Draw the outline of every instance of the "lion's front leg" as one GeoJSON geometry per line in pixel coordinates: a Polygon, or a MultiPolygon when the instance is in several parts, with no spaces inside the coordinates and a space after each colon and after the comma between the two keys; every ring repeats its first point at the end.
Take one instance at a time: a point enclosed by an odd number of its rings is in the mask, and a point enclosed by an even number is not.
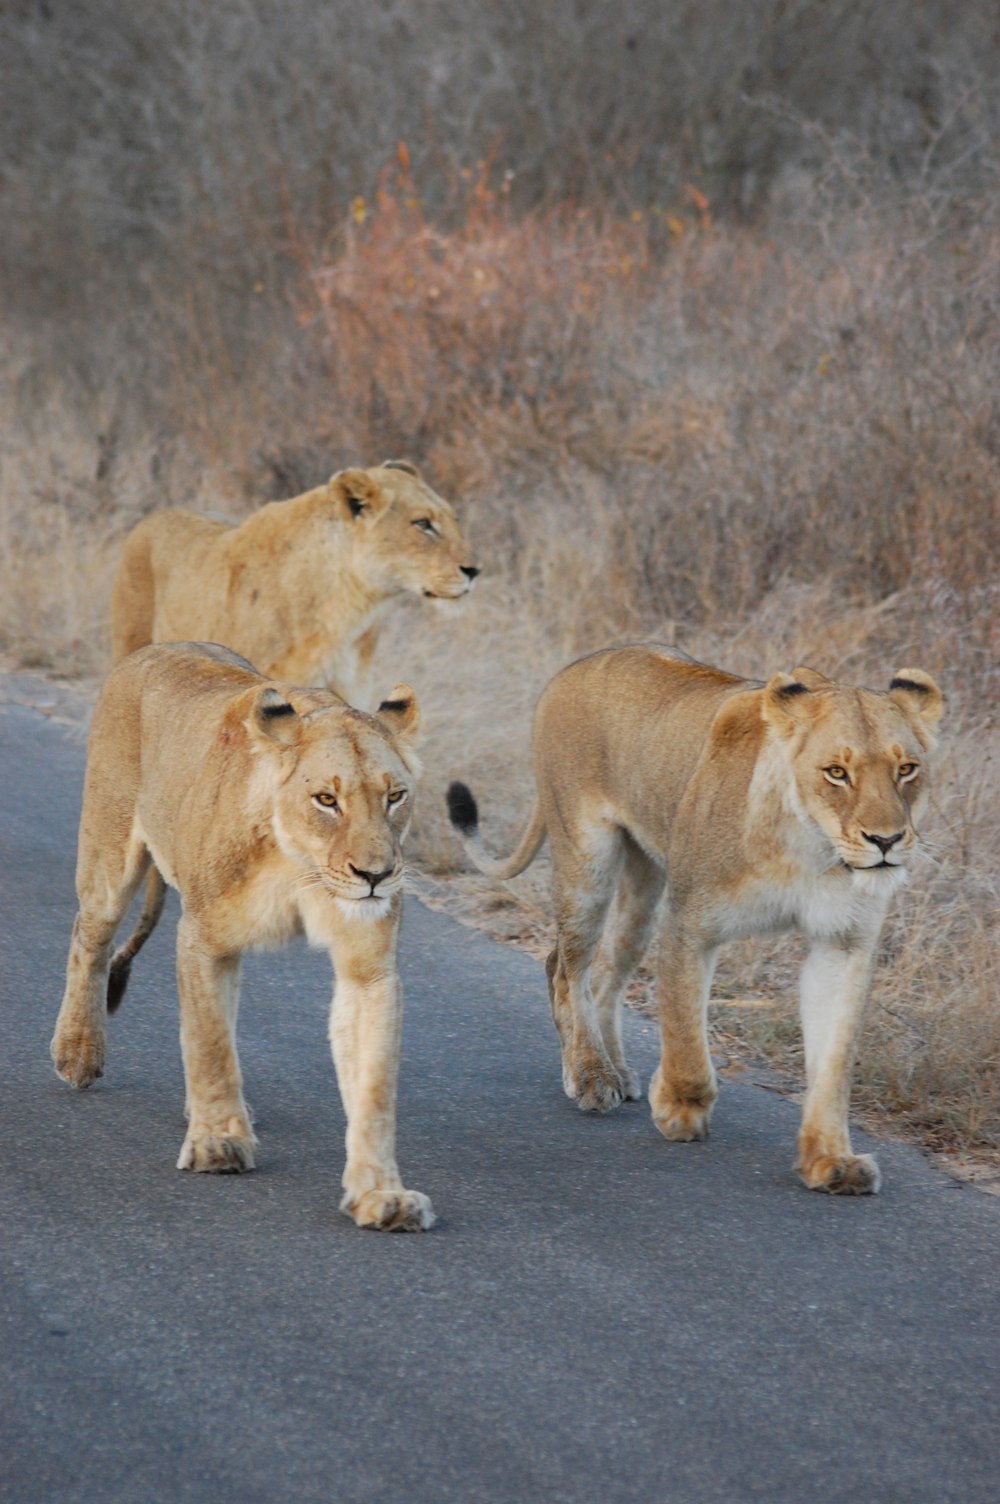
{"type": "MultiPolygon", "coordinates": [[[[428,1197],[403,1187],[396,1161],[396,1102],[402,1027],[402,991],[394,961],[394,935],[391,967],[365,966],[353,952],[356,938],[348,935],[333,949],[336,980],[330,1016],[330,1036],[334,1060],[347,1118],[346,1156],[341,1207],[359,1226],[391,1231],[421,1231],[432,1227],[435,1217],[428,1197]]],[[[396,919],[381,921],[353,920],[352,928],[364,932],[381,923],[396,925],[396,919]]]]}
{"type": "Polygon", "coordinates": [[[796,1167],[804,1183],[811,1188],[839,1194],[867,1194],[879,1191],[880,1174],[874,1157],[852,1153],[848,1120],[851,1074],[858,1035],[869,988],[876,934],[852,946],[814,941],[800,977],[800,1006],[806,1061],[807,1084],[796,1167]]]}
{"type": "Polygon", "coordinates": [[[649,1095],[654,1123],[665,1137],[675,1142],[707,1139],[710,1115],[717,1096],[716,1076],[709,1051],[707,1027],[707,1005],[717,952],[694,938],[685,936],[675,921],[669,924],[660,946],[658,986],[662,1052],[661,1061],[650,1082],[649,1095]]]}
{"type": "Polygon", "coordinates": [[[236,1051],[235,1032],[238,1003],[240,967],[240,955],[216,955],[188,915],[181,920],[178,933],[177,965],[181,1018],[181,1039],[187,1089],[188,1130],[176,1165],[180,1169],[219,1173],[235,1173],[253,1169],[255,1140],[242,1090],[242,1079],[236,1051]]]}

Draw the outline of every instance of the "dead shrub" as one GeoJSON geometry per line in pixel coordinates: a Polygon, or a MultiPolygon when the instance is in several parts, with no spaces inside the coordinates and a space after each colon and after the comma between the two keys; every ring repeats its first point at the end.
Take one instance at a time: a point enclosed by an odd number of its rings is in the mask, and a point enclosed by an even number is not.
{"type": "MultiPolygon", "coordinates": [[[[11,439],[0,476],[0,646],[61,669],[102,668],[109,576],[123,529],[152,504],[190,504],[236,512],[314,483],[339,465],[409,454],[461,505],[486,572],[462,615],[401,606],[389,617],[382,679],[414,683],[426,711],[428,775],[414,830],[415,860],[439,879],[454,879],[457,854],[443,812],[443,785],[459,774],[479,790],[490,841],[509,844],[531,804],[530,716],[539,689],[565,661],[603,642],[653,634],[742,673],[761,676],[803,661],[849,681],[884,686],[893,670],[916,662],[939,677],[950,697],[949,759],[928,830],[930,854],[889,924],[859,1070],[858,1101],[914,1123],[936,1143],[1000,1143],[997,1021],[995,770],[1000,532],[996,234],[987,221],[944,227],[934,204],[747,229],[719,224],[700,192],[682,192],[666,212],[572,207],[514,211],[502,172],[487,165],[453,177],[445,214],[430,213],[404,151],[383,174],[371,201],[355,201],[321,240],[288,216],[284,230],[296,280],[255,293],[240,337],[211,312],[210,285],[148,309],[148,345],[120,356],[116,379],[101,386],[65,360],[59,385],[44,394],[36,356],[23,363],[5,419],[11,439]]],[[[794,1065],[793,949],[761,945],[732,949],[719,973],[719,1027],[726,1037],[794,1065]],[[749,994],[768,998],[766,1009],[734,1006],[749,994]]],[[[508,933],[545,937],[545,866],[518,881],[508,933]]]]}

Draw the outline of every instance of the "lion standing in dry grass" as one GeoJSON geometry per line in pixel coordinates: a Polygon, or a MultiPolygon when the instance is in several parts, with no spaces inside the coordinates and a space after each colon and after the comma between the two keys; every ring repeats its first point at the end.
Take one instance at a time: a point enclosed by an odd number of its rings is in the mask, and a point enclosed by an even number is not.
{"type": "Polygon", "coordinates": [[[806,668],[758,684],[700,664],[655,644],[600,651],[563,669],[541,695],[534,726],[536,808],[515,852],[505,860],[487,858],[479,840],[476,802],[463,783],[449,788],[449,814],[476,866],[493,877],[510,878],[526,868],[547,836],[553,861],[557,943],[548,964],[552,1008],[562,1047],[564,1088],[582,1109],[606,1112],[641,1090],[622,1050],[621,1007],[624,986],[646,949],[662,899],[667,906],[658,959],[662,1057],[648,1090],[655,1123],[667,1139],[704,1139],[718,1089],[707,1037],[707,1005],[718,947],[729,940],[795,928],[811,942],[800,981],[807,1079],[797,1169],[809,1188],[856,1195],[879,1190],[875,1159],[852,1153],[848,1123],[850,1073],[880,932],[892,895],[904,881],[929,790],[929,756],[944,703],[935,681],[917,668],[899,671],[885,693],[841,686],[806,668]],[[606,926],[614,899],[616,924],[606,926]]]}
{"type": "Polygon", "coordinates": [[[281,944],[300,932],[330,953],[336,976],[329,1032],[348,1125],[342,1208],[361,1225],[393,1230],[424,1230],[435,1220],[428,1197],[402,1186],[395,1158],[396,1092],[402,1023],[402,994],[396,956],[403,883],[402,841],[410,821],[418,712],[410,689],[398,685],[374,717],[350,708],[334,693],[275,685],[226,648],[178,643],[139,650],[111,672],[96,707],[89,744],[77,863],[78,910],[70,949],[65,993],[51,1047],[56,1070],[73,1086],[85,1088],[104,1072],[106,1016],[122,998],[132,960],[155,924],[160,910],[146,911],[135,934],[112,959],[114,934],[151,862],[183,898],[177,965],[189,1124],[177,1168],[230,1173],[253,1168],[254,1142],[235,1043],[241,953],[248,948],[281,944]]]}
{"type": "Polygon", "coordinates": [[[290,500],[267,504],[239,526],[182,510],[158,510],[139,523],[126,540],[111,596],[112,661],[154,642],[199,641],[223,643],[270,677],[301,684],[328,683],[353,704],[365,704],[368,672],[377,641],[377,617],[391,597],[408,591],[435,600],[456,600],[468,592],[478,572],[451,506],[424,482],[417,469],[405,461],[388,461],[378,467],[340,471],[326,484],[290,500]]]}

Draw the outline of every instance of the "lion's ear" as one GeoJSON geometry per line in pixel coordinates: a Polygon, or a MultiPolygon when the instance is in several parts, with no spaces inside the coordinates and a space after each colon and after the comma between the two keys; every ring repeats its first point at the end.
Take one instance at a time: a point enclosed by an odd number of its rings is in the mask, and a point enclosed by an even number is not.
{"type": "Polygon", "coordinates": [[[817,670],[805,666],[795,667],[792,676],[794,681],[803,685],[810,691],[816,691],[829,687],[832,681],[817,670]]]}
{"type": "Polygon", "coordinates": [[[384,511],[388,503],[386,497],[366,470],[359,469],[349,469],[336,473],[328,484],[328,493],[340,517],[352,522],[361,519],[372,521],[384,511]]]}
{"type": "Polygon", "coordinates": [[[763,719],[780,730],[789,732],[810,714],[813,708],[811,691],[796,675],[780,673],[773,676],[764,687],[761,708],[763,719]]]}
{"type": "Polygon", "coordinates": [[[255,694],[245,723],[252,741],[290,746],[297,744],[301,731],[301,720],[294,708],[277,687],[265,686],[255,694]]]}
{"type": "Polygon", "coordinates": [[[417,479],[421,479],[420,473],[418,469],[412,462],[402,459],[388,459],[382,462],[382,468],[386,469],[399,470],[417,479]]]}
{"type": "Polygon", "coordinates": [[[933,732],[941,719],[944,709],[944,698],[939,687],[929,674],[917,668],[906,668],[895,672],[889,687],[890,696],[906,713],[921,723],[928,732],[933,732]]]}
{"type": "Polygon", "coordinates": [[[413,690],[407,684],[398,684],[379,705],[375,717],[403,747],[416,746],[420,727],[420,713],[413,690]]]}

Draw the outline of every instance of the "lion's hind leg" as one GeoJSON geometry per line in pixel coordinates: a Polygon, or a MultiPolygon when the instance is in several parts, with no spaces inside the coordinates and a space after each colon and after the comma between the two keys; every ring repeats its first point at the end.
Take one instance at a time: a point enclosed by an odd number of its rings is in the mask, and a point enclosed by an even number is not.
{"type": "Polygon", "coordinates": [[[121,849],[106,846],[82,862],[78,881],[79,910],[74,923],[67,965],[66,986],[51,1045],[51,1055],[58,1074],[76,1088],[86,1088],[102,1075],[105,1061],[108,981],[114,935],[149,865],[150,858],[143,843],[132,834],[121,849]]]}
{"type": "Polygon", "coordinates": [[[592,970],[624,861],[623,832],[608,822],[599,822],[576,832],[572,845],[549,828],[553,855],[557,945],[547,967],[553,1015],[562,1045],[563,1083],[565,1092],[584,1111],[604,1113],[614,1110],[626,1096],[626,1087],[606,1046],[592,984],[592,970]]]}
{"type": "Polygon", "coordinates": [[[627,835],[624,839],[624,863],[613,912],[595,969],[594,993],[597,1016],[606,1051],[622,1082],[625,1100],[638,1100],[642,1094],[640,1079],[626,1061],[622,1037],[622,1010],[624,989],[647,949],[665,887],[665,869],[627,835]]]}

